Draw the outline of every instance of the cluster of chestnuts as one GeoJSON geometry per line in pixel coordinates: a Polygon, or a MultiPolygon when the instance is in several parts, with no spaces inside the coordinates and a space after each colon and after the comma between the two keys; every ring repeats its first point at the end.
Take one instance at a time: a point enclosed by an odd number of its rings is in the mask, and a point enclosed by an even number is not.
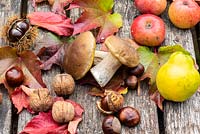
{"type": "MultiPolygon", "coordinates": [[[[124,99],[124,97],[119,93],[115,91],[114,91],[109,90],[105,91],[105,98],[104,96],[101,100],[97,101],[97,107],[102,113],[107,114],[109,115],[105,117],[102,124],[102,129],[104,133],[105,134],[120,134],[121,132],[121,123],[126,126],[131,127],[133,127],[137,125],[140,121],[140,115],[138,111],[134,108],[129,106],[123,107],[124,99]]],[[[125,81],[126,85],[127,86],[131,89],[135,89],[137,85],[138,81],[138,78],[141,77],[145,70],[143,65],[142,64],[138,64],[138,66],[131,68],[128,69],[128,76],[125,81]]]]}
{"type": "Polygon", "coordinates": [[[120,134],[121,130],[121,123],[129,127],[133,127],[137,125],[140,121],[140,115],[138,111],[134,108],[129,106],[125,107],[123,107],[124,99],[124,97],[119,93],[115,91],[109,90],[107,91],[105,91],[105,98],[104,96],[101,100],[97,101],[97,107],[102,113],[107,114],[109,115],[104,118],[102,125],[103,132],[106,134],[120,134]],[[114,116],[115,113],[117,117],[114,116]]]}
{"type": "Polygon", "coordinates": [[[125,83],[129,88],[130,89],[135,89],[138,83],[138,78],[142,76],[145,70],[144,66],[143,65],[139,63],[138,66],[137,66],[133,68],[129,68],[128,71],[128,76],[125,81],[125,83]]]}

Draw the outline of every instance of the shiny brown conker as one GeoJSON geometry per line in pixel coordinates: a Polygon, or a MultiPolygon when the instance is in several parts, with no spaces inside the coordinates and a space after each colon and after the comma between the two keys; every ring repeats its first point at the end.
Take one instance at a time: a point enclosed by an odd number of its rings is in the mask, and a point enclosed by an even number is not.
{"type": "Polygon", "coordinates": [[[119,120],[115,116],[111,115],[110,115],[106,117],[105,117],[102,123],[102,129],[104,133],[105,134],[120,134],[121,132],[121,124],[119,120]]]}
{"type": "Polygon", "coordinates": [[[136,86],[138,81],[136,76],[132,75],[128,77],[125,81],[126,84],[129,88],[134,89],[136,86]]]}
{"type": "Polygon", "coordinates": [[[129,127],[133,127],[137,125],[140,121],[140,115],[138,111],[134,108],[129,106],[125,107],[124,107],[121,109],[120,110],[118,113],[118,117],[121,123],[129,127]]]}
{"type": "Polygon", "coordinates": [[[130,68],[129,70],[129,74],[134,75],[138,77],[139,77],[143,74],[145,69],[143,65],[140,63],[139,62],[138,66],[134,67],[135,68],[130,68]]]}
{"type": "Polygon", "coordinates": [[[9,69],[8,70],[5,75],[6,80],[9,86],[14,87],[16,87],[22,84],[24,80],[24,76],[23,72],[20,67],[16,66],[14,66],[9,69]]]}
{"type": "Polygon", "coordinates": [[[11,28],[9,29],[8,34],[9,41],[14,42],[16,42],[20,40],[28,30],[30,26],[28,25],[30,25],[27,21],[22,19],[23,20],[18,20],[12,24],[11,28]]]}

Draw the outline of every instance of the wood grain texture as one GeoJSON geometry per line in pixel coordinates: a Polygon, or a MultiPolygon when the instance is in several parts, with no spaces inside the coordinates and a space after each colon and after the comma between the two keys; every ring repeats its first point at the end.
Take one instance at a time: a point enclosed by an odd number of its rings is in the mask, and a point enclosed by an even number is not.
{"type": "MultiPolygon", "coordinates": [[[[6,89],[5,90],[4,86],[0,86],[0,91],[3,95],[3,101],[1,105],[0,103],[0,134],[7,134],[11,133],[11,129],[12,123],[11,125],[12,115],[12,105],[6,89]]],[[[8,18],[14,15],[20,15],[20,0],[14,0],[16,1],[10,0],[1,0],[0,3],[0,27],[1,29],[3,25],[4,26],[7,21],[8,18]]],[[[3,46],[7,45],[9,43],[5,42],[0,36],[0,45],[3,46]]],[[[1,34],[1,30],[0,32],[1,34]]]]}
{"type": "MultiPolygon", "coordinates": [[[[186,102],[180,103],[166,102],[164,106],[164,119],[165,133],[168,134],[199,134],[200,132],[200,109],[199,105],[200,99],[200,93],[197,93],[194,95],[188,100],[186,102]]],[[[166,29],[167,29],[165,42],[164,43],[165,45],[176,44],[182,44],[183,47],[190,52],[195,59],[195,55],[193,42],[192,35],[190,30],[182,30],[177,28],[173,25],[170,22],[167,13],[168,8],[165,13],[162,16],[166,24],[166,29]]]]}
{"type": "MultiPolygon", "coordinates": [[[[142,83],[141,86],[141,91],[142,91],[140,96],[138,96],[136,91],[129,91],[129,92],[125,97],[126,102],[125,105],[128,105],[134,107],[139,110],[139,111],[141,115],[141,122],[137,127],[133,128],[123,127],[122,132],[122,134],[131,134],[135,133],[140,134],[157,134],[159,133],[159,129],[157,112],[157,108],[154,102],[150,100],[148,92],[148,87],[147,83],[142,83]]],[[[132,0],[116,0],[115,2],[114,11],[120,13],[123,17],[123,26],[120,30],[118,34],[120,37],[127,38],[131,38],[130,30],[130,26],[131,26],[133,20],[139,13],[136,9],[134,5],[132,0]]]]}
{"type": "MultiPolygon", "coordinates": [[[[38,29],[39,33],[36,40],[35,45],[35,50],[33,51],[37,51],[45,45],[46,45],[47,42],[46,42],[49,35],[48,36],[48,31],[47,31],[43,29],[38,29]]],[[[54,66],[52,70],[43,72],[42,75],[43,75],[43,79],[45,83],[47,86],[47,88],[51,90],[51,82],[53,77],[54,76],[59,73],[60,73],[60,68],[55,66],[54,66]]],[[[20,133],[23,129],[27,123],[28,122],[32,119],[33,115],[32,115],[28,112],[27,111],[23,111],[23,112],[19,114],[18,123],[18,128],[17,133],[20,133]]],[[[45,3],[38,5],[38,6],[36,10],[37,11],[50,11],[50,6],[46,3],[45,3]]],[[[35,12],[34,11],[34,9],[31,4],[31,0],[30,2],[29,0],[28,5],[27,13],[35,12]]],[[[53,92],[51,91],[52,93],[53,95],[53,92]]]]}

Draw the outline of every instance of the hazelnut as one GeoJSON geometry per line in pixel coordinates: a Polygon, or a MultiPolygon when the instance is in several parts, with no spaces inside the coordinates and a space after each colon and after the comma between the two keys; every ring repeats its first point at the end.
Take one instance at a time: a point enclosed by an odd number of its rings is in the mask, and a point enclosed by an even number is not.
{"type": "Polygon", "coordinates": [[[118,116],[118,117],[121,123],[129,127],[133,127],[137,125],[140,121],[140,115],[138,111],[136,109],[129,106],[123,108],[119,111],[118,116]]]}
{"type": "Polygon", "coordinates": [[[14,87],[20,86],[23,82],[24,80],[24,76],[23,72],[20,67],[16,66],[11,67],[6,73],[5,76],[7,82],[9,86],[14,87]]]}
{"type": "Polygon", "coordinates": [[[73,93],[75,87],[75,83],[74,80],[70,74],[58,74],[53,78],[52,85],[52,86],[56,94],[59,96],[69,95],[73,93]]]}
{"type": "Polygon", "coordinates": [[[122,108],[124,101],[124,100],[123,96],[119,93],[118,92],[109,90],[110,91],[106,91],[105,94],[107,95],[103,98],[102,99],[101,101],[97,101],[97,108],[102,112],[106,114],[111,114],[118,111],[118,110],[122,108]]]}
{"type": "Polygon", "coordinates": [[[108,115],[110,116],[105,117],[102,124],[102,129],[104,133],[105,134],[120,134],[121,132],[121,124],[119,120],[114,116],[112,115],[108,115]]]}
{"type": "Polygon", "coordinates": [[[142,76],[142,74],[143,74],[145,69],[143,65],[140,63],[136,66],[137,67],[131,68],[129,69],[129,73],[132,75],[134,75],[138,77],[142,76]]]}
{"type": "Polygon", "coordinates": [[[53,103],[53,99],[51,95],[50,97],[50,93],[48,89],[46,88],[39,88],[41,89],[36,89],[32,92],[34,93],[31,93],[29,97],[31,98],[29,98],[30,102],[30,107],[33,111],[38,112],[42,111],[46,111],[50,109],[53,103]]]}
{"type": "Polygon", "coordinates": [[[136,86],[138,81],[136,76],[132,75],[128,77],[125,82],[128,87],[132,89],[134,89],[136,86]]]}
{"type": "Polygon", "coordinates": [[[58,101],[54,103],[52,109],[52,116],[55,121],[59,123],[65,123],[70,121],[73,120],[73,119],[75,115],[75,109],[73,105],[69,102],[63,101],[58,101]]]}

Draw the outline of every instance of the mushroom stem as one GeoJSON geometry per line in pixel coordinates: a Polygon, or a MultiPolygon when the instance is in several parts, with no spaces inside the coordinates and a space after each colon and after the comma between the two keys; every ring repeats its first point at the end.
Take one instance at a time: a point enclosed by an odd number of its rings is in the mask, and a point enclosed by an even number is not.
{"type": "Polygon", "coordinates": [[[97,65],[99,63],[107,56],[108,52],[103,51],[95,50],[95,54],[94,61],[93,65],[97,65]]]}
{"type": "Polygon", "coordinates": [[[98,64],[90,69],[90,71],[93,76],[97,82],[101,87],[103,87],[107,84],[118,69],[121,65],[121,63],[110,53],[108,53],[106,57],[98,64]]]}

